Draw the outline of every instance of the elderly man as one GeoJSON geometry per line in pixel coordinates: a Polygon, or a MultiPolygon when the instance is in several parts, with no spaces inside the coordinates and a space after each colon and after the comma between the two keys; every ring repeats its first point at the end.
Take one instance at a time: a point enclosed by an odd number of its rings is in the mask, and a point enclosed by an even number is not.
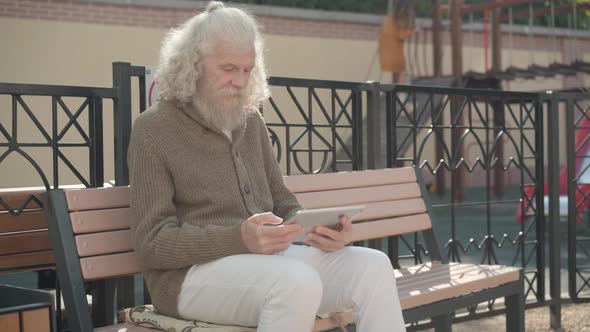
{"type": "Polygon", "coordinates": [[[159,77],[161,101],[138,117],[133,130],[129,152],[132,233],[139,264],[144,273],[154,305],[160,313],[175,317],[227,325],[258,326],[258,331],[311,331],[317,313],[354,311],[359,331],[401,331],[405,329],[391,265],[387,256],[376,250],[347,246],[351,225],[349,219],[343,218],[341,231],[319,226],[304,245],[293,245],[293,240],[303,232],[300,225],[264,226],[279,224],[301,209],[294,195],[285,187],[280,170],[273,153],[264,121],[258,110],[260,103],[269,96],[263,57],[263,42],[254,19],[239,9],[225,7],[221,2],[211,2],[205,12],[195,16],[168,35],[162,45],[159,77]]]}

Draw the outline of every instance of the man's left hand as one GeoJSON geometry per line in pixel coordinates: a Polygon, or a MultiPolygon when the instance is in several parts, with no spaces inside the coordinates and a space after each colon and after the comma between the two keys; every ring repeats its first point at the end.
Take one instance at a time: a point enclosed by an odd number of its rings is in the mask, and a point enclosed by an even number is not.
{"type": "Polygon", "coordinates": [[[345,216],[340,216],[340,222],[342,226],[341,230],[335,230],[327,227],[321,226],[316,227],[313,232],[307,234],[309,240],[304,243],[327,252],[334,252],[346,246],[350,241],[352,230],[352,224],[349,218],[345,216]]]}

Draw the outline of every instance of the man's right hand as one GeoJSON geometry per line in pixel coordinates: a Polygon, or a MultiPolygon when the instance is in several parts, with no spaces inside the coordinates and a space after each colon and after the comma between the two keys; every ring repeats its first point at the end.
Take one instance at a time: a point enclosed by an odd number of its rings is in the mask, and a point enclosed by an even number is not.
{"type": "Polygon", "coordinates": [[[255,214],[241,224],[241,230],[242,238],[246,246],[252,253],[261,254],[273,254],[287,249],[296,237],[303,232],[303,228],[299,224],[283,225],[279,225],[283,220],[275,215],[271,212],[255,214]],[[266,225],[278,225],[280,226],[264,226],[266,225]]]}

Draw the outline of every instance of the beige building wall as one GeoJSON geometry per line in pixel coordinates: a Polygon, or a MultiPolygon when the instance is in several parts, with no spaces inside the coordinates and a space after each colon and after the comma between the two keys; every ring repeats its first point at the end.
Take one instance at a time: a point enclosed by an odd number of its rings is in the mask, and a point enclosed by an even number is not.
{"type": "MultiPolygon", "coordinates": [[[[135,27],[25,19],[0,18],[0,45],[4,45],[1,57],[0,81],[15,83],[70,85],[112,87],[112,62],[118,61],[129,62],[136,65],[157,65],[160,42],[167,30],[135,27]]],[[[355,81],[378,79],[379,72],[377,66],[370,67],[370,61],[377,47],[376,41],[354,41],[339,39],[324,39],[308,37],[267,35],[267,66],[271,75],[278,76],[355,81]]],[[[35,169],[24,162],[20,155],[12,153],[0,166],[0,187],[31,186],[43,185],[35,169]]],[[[107,99],[104,106],[105,132],[105,180],[113,179],[112,103],[107,99]]],[[[47,130],[51,127],[51,99],[47,97],[24,97],[25,101],[47,130]]],[[[43,138],[19,105],[19,142],[25,134],[34,142],[43,138]]],[[[52,174],[51,148],[26,149],[48,175],[52,174]]],[[[67,158],[82,169],[87,169],[88,159],[86,150],[82,148],[68,148],[67,158]]],[[[11,123],[10,96],[0,96],[0,101],[3,110],[0,114],[0,124],[11,123]]],[[[76,177],[60,162],[60,184],[80,183],[76,177]]],[[[66,98],[66,104],[73,114],[84,100],[80,98],[66,98]]],[[[65,137],[78,142],[81,137],[72,126],[65,137]]],[[[288,98],[282,102],[285,110],[296,111],[288,98]]],[[[78,120],[87,131],[86,110],[78,120]]],[[[61,127],[68,123],[64,113],[60,119],[61,127]]],[[[139,95],[134,91],[134,102],[139,95]]]]}
{"type": "MultiPolygon", "coordinates": [[[[156,65],[160,42],[169,26],[173,26],[192,13],[186,11],[97,4],[80,1],[69,2],[51,1],[46,5],[36,1],[16,1],[0,9],[0,82],[112,87],[112,61],[130,62],[135,65],[156,65]],[[77,14],[59,15],[60,11],[75,10],[77,14]],[[133,18],[136,12],[141,12],[141,18],[133,18]]],[[[369,80],[390,82],[390,74],[380,72],[377,54],[378,21],[354,23],[325,21],[314,19],[263,16],[259,19],[265,25],[266,39],[266,56],[269,74],[279,76],[363,82],[369,80]]],[[[42,185],[34,168],[24,162],[21,156],[13,153],[0,164],[0,188],[42,185]]],[[[104,109],[105,165],[105,180],[113,179],[112,102],[105,101],[104,109]]],[[[49,130],[51,122],[51,99],[46,97],[24,97],[32,112],[40,118],[41,125],[49,130]]],[[[465,70],[483,71],[483,52],[480,35],[475,34],[475,45],[465,45],[465,70]]],[[[561,78],[547,80],[513,81],[506,88],[514,90],[560,89],[563,85],[561,78]]],[[[19,141],[37,141],[43,138],[20,105],[18,132],[19,141]]],[[[50,148],[28,148],[24,150],[35,159],[47,175],[53,172],[50,148]]],[[[275,89],[275,98],[282,106],[288,121],[303,121],[286,93],[275,89]]],[[[63,154],[71,163],[85,169],[88,164],[88,152],[78,148],[67,148],[63,154]]],[[[0,96],[0,121],[10,133],[12,117],[10,113],[12,102],[9,96],[0,96]]],[[[76,177],[59,161],[60,184],[80,183],[76,177]]],[[[527,66],[530,52],[525,50],[511,51],[514,66],[527,66]]],[[[450,73],[451,63],[448,35],[445,39],[443,64],[445,73],[450,73]]],[[[540,47],[534,52],[541,65],[543,60],[560,56],[540,47]]],[[[84,100],[65,97],[64,102],[73,114],[84,100]]],[[[72,126],[65,136],[68,142],[79,142],[81,137],[72,126]]],[[[69,118],[61,110],[57,122],[65,126],[69,118]]],[[[87,131],[87,115],[85,111],[78,120],[87,131]]],[[[424,155],[434,159],[433,149],[428,147],[424,155]]],[[[432,58],[418,60],[432,68],[432,58]]],[[[425,44],[426,51],[419,54],[431,54],[431,45],[425,44]]],[[[267,121],[275,121],[271,112],[267,112],[267,121]]],[[[508,65],[507,57],[509,52],[505,50],[503,64],[508,65]]],[[[134,101],[138,100],[137,89],[134,84],[134,101]]],[[[590,42],[585,38],[584,50],[590,47],[590,42]]],[[[327,92],[319,92],[325,99],[329,97],[327,92]]],[[[305,91],[298,91],[304,101],[305,91]]],[[[321,143],[314,141],[314,146],[321,147],[321,143]]],[[[0,148],[0,155],[7,150],[0,148]]],[[[583,77],[587,85],[590,79],[583,77]]]]}

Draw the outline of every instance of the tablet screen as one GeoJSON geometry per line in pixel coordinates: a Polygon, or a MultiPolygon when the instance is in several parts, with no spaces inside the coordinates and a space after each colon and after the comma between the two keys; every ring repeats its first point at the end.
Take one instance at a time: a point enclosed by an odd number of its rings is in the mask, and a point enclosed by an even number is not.
{"type": "Polygon", "coordinates": [[[339,230],[341,226],[339,219],[341,215],[346,215],[349,219],[361,212],[366,206],[356,205],[354,206],[349,206],[329,208],[311,209],[303,210],[299,211],[296,215],[284,222],[284,224],[290,224],[297,223],[304,227],[304,233],[296,238],[293,242],[302,242],[308,239],[306,234],[312,231],[317,226],[324,226],[339,230]]]}

